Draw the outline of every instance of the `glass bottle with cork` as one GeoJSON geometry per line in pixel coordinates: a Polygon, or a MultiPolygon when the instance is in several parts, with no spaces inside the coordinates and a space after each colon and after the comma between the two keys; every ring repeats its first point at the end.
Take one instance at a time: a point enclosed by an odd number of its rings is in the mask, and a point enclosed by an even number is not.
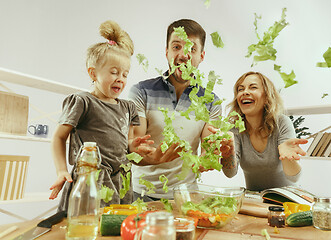
{"type": "Polygon", "coordinates": [[[97,187],[96,178],[96,173],[101,161],[99,150],[95,142],[85,142],[83,146],[81,147],[77,156],[76,166],[75,170],[78,176],[77,180],[73,187],[69,197],[69,201],[67,217],[68,221],[66,239],[69,240],[93,240],[97,238],[98,230],[100,200],[97,187]]]}

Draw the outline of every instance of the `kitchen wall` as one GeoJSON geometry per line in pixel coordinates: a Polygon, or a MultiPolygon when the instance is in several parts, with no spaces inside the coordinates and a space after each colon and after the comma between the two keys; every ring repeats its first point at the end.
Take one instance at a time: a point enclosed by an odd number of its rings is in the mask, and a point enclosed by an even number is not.
{"type": "MultiPolygon", "coordinates": [[[[331,1],[327,0],[281,0],[277,1],[265,0],[210,0],[210,7],[206,8],[203,0],[171,0],[167,1],[147,0],[100,0],[96,1],[88,0],[55,1],[45,0],[1,0],[0,5],[0,67],[88,89],[91,85],[85,69],[85,58],[86,50],[90,45],[104,40],[99,36],[98,27],[104,21],[110,19],[117,21],[131,36],[135,44],[135,53],[132,59],[132,66],[126,89],[121,97],[126,98],[128,90],[134,83],[157,75],[155,68],[166,70],[165,46],[166,28],[172,21],[182,18],[190,18],[199,22],[205,29],[208,35],[206,45],[206,57],[199,69],[207,74],[213,69],[223,80],[223,85],[215,86],[215,92],[225,100],[224,106],[233,98],[232,87],[234,82],[242,73],[252,70],[262,72],[270,78],[280,90],[286,106],[291,107],[330,104],[331,94],[331,69],[315,67],[316,63],[323,61],[323,54],[331,44],[330,17],[331,1]],[[280,21],[283,7],[287,7],[286,20],[290,24],[284,28],[276,39],[274,45],[277,50],[277,58],[275,62],[269,61],[260,63],[251,68],[252,58],[245,58],[248,45],[257,42],[254,26],[254,12],[263,17],[258,22],[258,30],[260,37],[276,21],[280,21]],[[298,84],[285,89],[279,74],[273,70],[273,63],[282,66],[282,71],[287,73],[294,70],[298,84]],[[214,47],[209,34],[215,31],[219,32],[225,45],[221,50],[214,47]],[[150,66],[146,73],[134,57],[140,52],[147,57],[150,66]],[[329,96],[321,97],[328,92],[329,96]]],[[[56,176],[48,143],[32,142],[0,139],[0,154],[19,154],[31,156],[26,188],[26,192],[47,192],[56,176]]],[[[30,96],[30,102],[44,112],[55,112],[50,118],[39,118],[40,113],[30,108],[30,124],[44,122],[50,126],[50,137],[54,130],[64,96],[34,89],[8,84],[15,92],[30,96]]],[[[299,185],[317,194],[331,196],[330,175],[331,161],[304,159],[301,162],[304,170],[299,185]]],[[[1,203],[0,208],[19,212],[26,217],[35,217],[58,202],[47,202],[10,205],[1,203]],[[39,211],[33,210],[34,206],[38,206],[39,211]]],[[[209,172],[202,175],[203,183],[222,185],[245,185],[241,170],[234,178],[228,179],[218,172],[209,172]]],[[[329,126],[331,121],[331,114],[306,116],[303,125],[309,127],[309,132],[315,132],[329,126]]],[[[0,213],[0,224],[16,220],[0,213]]]]}

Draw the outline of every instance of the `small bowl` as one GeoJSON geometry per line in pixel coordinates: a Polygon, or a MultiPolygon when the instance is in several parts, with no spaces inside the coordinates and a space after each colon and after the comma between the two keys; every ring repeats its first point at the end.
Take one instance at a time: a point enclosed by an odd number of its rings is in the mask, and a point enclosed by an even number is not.
{"type": "Polygon", "coordinates": [[[174,188],[174,198],[176,205],[181,213],[186,216],[196,218],[198,222],[196,227],[211,229],[217,229],[222,227],[229,223],[238,213],[242,205],[242,203],[245,193],[245,187],[218,187],[194,183],[190,184],[180,184],[174,188]]]}

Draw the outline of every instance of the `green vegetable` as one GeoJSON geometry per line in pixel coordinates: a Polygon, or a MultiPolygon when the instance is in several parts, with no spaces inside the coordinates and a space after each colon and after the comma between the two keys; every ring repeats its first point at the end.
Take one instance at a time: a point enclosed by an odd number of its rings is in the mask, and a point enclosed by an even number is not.
{"type": "Polygon", "coordinates": [[[206,7],[208,9],[210,5],[210,0],[204,0],[204,4],[206,7]]]}
{"type": "Polygon", "coordinates": [[[315,65],[318,67],[326,67],[330,68],[331,66],[331,47],[329,47],[327,51],[323,54],[323,58],[325,59],[325,62],[319,62],[315,65]]]}
{"type": "Polygon", "coordinates": [[[312,215],[312,211],[310,210],[311,211],[298,212],[290,214],[286,219],[286,221],[287,225],[293,227],[304,226],[308,226],[313,224],[312,221],[313,216],[312,215]]]}
{"type": "Polygon", "coordinates": [[[131,170],[132,164],[130,161],[129,163],[125,165],[123,164],[122,164],[119,166],[123,168],[125,172],[127,172],[131,170]]]}
{"type": "Polygon", "coordinates": [[[172,212],[173,209],[171,203],[169,203],[168,199],[161,198],[160,200],[163,204],[166,211],[171,212],[172,212]]]}
{"type": "Polygon", "coordinates": [[[269,234],[268,233],[266,229],[262,229],[261,231],[261,235],[265,237],[266,240],[270,240],[271,239],[269,234]]]}
{"type": "Polygon", "coordinates": [[[143,68],[145,72],[147,72],[149,65],[147,58],[142,54],[137,54],[136,57],[138,61],[139,64],[142,65],[143,68]]]}
{"type": "Polygon", "coordinates": [[[275,60],[277,51],[273,46],[274,40],[279,34],[281,30],[287,26],[288,24],[285,19],[286,15],[285,16],[286,8],[283,8],[282,13],[281,20],[278,22],[276,21],[273,26],[269,27],[268,31],[264,32],[264,34],[263,39],[260,38],[258,33],[257,30],[257,19],[262,17],[258,17],[255,13],[255,20],[254,22],[256,35],[259,40],[259,42],[255,44],[251,44],[248,48],[248,53],[245,57],[250,57],[255,51],[256,53],[255,57],[254,55],[252,66],[256,64],[257,62],[262,61],[271,60],[275,60]]]}
{"type": "Polygon", "coordinates": [[[214,32],[210,34],[210,35],[212,39],[212,41],[215,47],[216,46],[218,48],[223,48],[224,46],[224,44],[218,32],[214,32]]]}
{"type": "Polygon", "coordinates": [[[121,231],[121,225],[124,220],[128,217],[127,215],[123,215],[107,214],[103,214],[101,215],[100,226],[100,232],[102,236],[119,236],[121,231]]]}
{"type": "Polygon", "coordinates": [[[292,71],[290,74],[286,74],[286,73],[280,71],[281,68],[282,67],[275,64],[274,65],[274,70],[278,71],[285,84],[285,88],[286,88],[298,83],[298,82],[293,79],[296,77],[296,76],[293,70],[292,71]]]}
{"type": "Polygon", "coordinates": [[[114,190],[109,188],[109,187],[102,185],[100,191],[99,189],[99,193],[100,199],[107,203],[112,200],[112,197],[114,193],[114,190]]]}
{"type": "Polygon", "coordinates": [[[145,185],[148,191],[147,190],[147,194],[155,193],[154,189],[155,189],[154,183],[153,185],[151,182],[144,179],[142,178],[146,175],[144,174],[142,174],[139,178],[139,184],[144,185],[145,185]]]}
{"type": "Polygon", "coordinates": [[[130,188],[131,178],[131,172],[127,172],[125,177],[124,175],[123,177],[122,172],[120,175],[122,179],[122,186],[123,186],[120,190],[120,198],[123,199],[127,192],[130,188]]]}
{"type": "Polygon", "coordinates": [[[144,158],[142,157],[138,154],[139,153],[134,152],[131,153],[126,155],[126,158],[127,156],[128,160],[133,161],[136,163],[138,163],[144,158]]]}
{"type": "Polygon", "coordinates": [[[197,210],[210,214],[230,214],[237,211],[238,210],[237,206],[237,202],[236,198],[232,197],[228,197],[212,196],[214,197],[209,197],[205,199],[199,203],[194,203],[190,201],[185,202],[182,206],[181,209],[185,215],[189,210],[197,210]]]}
{"type": "Polygon", "coordinates": [[[163,174],[159,176],[159,180],[163,183],[164,183],[163,186],[163,190],[166,194],[168,191],[168,186],[167,185],[168,181],[167,177],[163,174]]]}
{"type": "Polygon", "coordinates": [[[136,198],[138,199],[131,204],[132,206],[136,206],[138,211],[138,212],[147,211],[147,203],[143,202],[143,200],[139,198],[136,198]]]}

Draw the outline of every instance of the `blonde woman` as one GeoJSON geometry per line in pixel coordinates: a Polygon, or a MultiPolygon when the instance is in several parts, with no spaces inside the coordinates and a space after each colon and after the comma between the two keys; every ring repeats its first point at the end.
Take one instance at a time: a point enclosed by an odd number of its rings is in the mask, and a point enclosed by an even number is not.
{"type": "MultiPolygon", "coordinates": [[[[235,144],[235,150],[232,156],[227,158],[222,159],[223,171],[227,177],[232,177],[237,174],[238,165],[240,164],[245,176],[246,186],[248,190],[259,191],[269,188],[292,185],[299,179],[301,171],[301,167],[299,163],[300,155],[306,155],[299,145],[307,143],[307,139],[296,139],[293,125],[289,118],[283,114],[283,102],[273,83],[265,76],[258,72],[247,72],[240,77],[236,82],[234,86],[234,98],[228,106],[230,112],[235,111],[239,113],[243,118],[246,130],[240,134],[237,129],[233,129],[235,144]]],[[[234,116],[231,120],[235,120],[234,116]]]]}

